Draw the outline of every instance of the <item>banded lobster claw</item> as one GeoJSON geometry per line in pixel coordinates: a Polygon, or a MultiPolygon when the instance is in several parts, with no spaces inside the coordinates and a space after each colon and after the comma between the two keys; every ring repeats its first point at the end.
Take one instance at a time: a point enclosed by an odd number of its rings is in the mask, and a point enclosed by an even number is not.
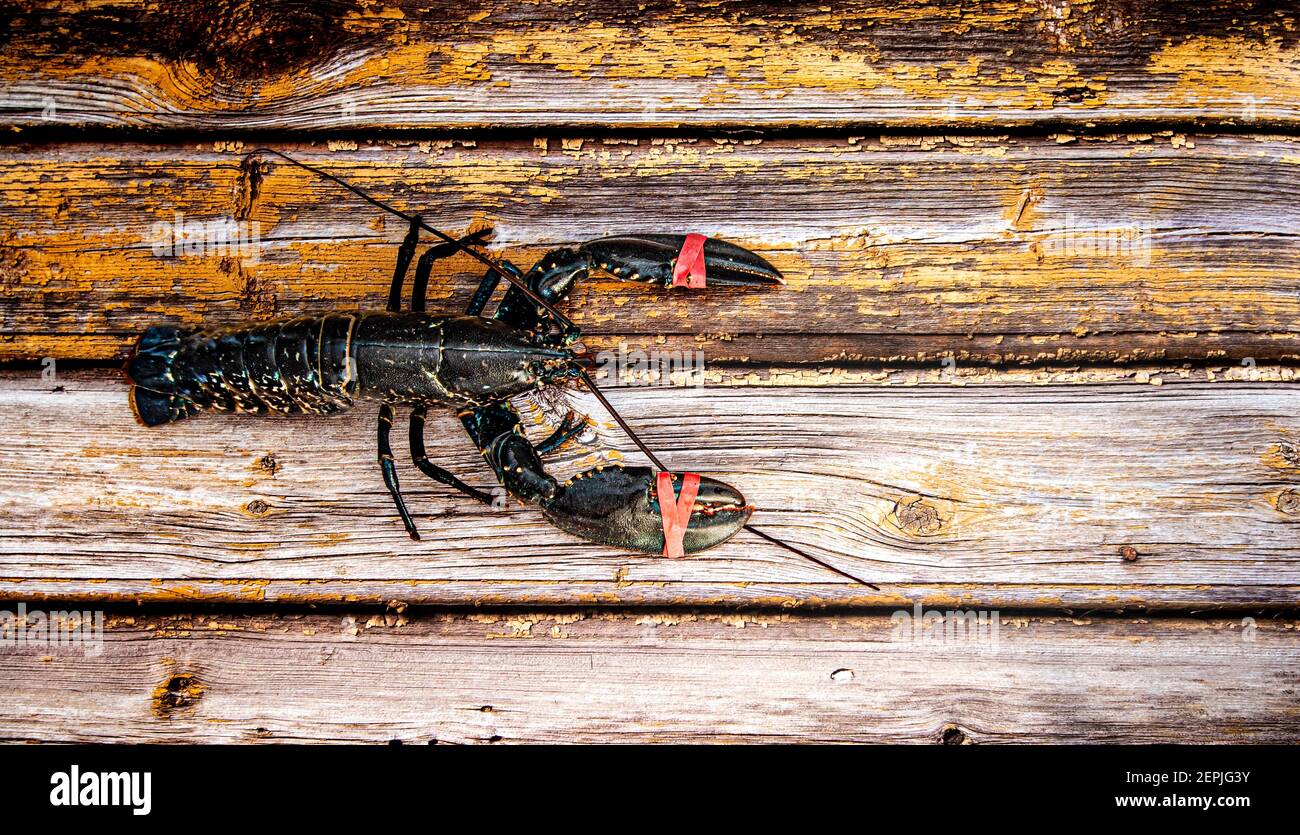
{"type": "MultiPolygon", "coordinates": [[[[594,239],[574,248],[564,247],[549,251],[525,274],[512,265],[504,264],[527,281],[533,298],[514,287],[508,290],[498,307],[495,317],[519,329],[536,330],[548,316],[535,304],[539,298],[553,305],[566,297],[577,283],[593,273],[604,273],[617,279],[658,285],[666,288],[677,284],[697,288],[710,285],[760,287],[784,284],[779,271],[759,255],[730,242],[698,235],[660,234],[630,234],[594,239]]],[[[496,275],[489,273],[467,312],[473,315],[480,314],[497,285],[496,275]]]]}
{"type": "MultiPolygon", "coordinates": [[[[585,540],[658,555],[665,551],[665,526],[656,490],[656,474],[651,468],[614,466],[586,471],[560,486],[554,498],[543,503],[544,516],[554,525],[585,540]]],[[[711,478],[700,476],[698,490],[681,545],[685,554],[701,551],[724,542],[743,528],[754,510],[737,489],[711,478]]],[[[674,487],[680,489],[682,477],[674,475],[674,487]]]]}
{"type": "Polygon", "coordinates": [[[684,255],[690,258],[694,248],[703,243],[702,260],[707,283],[738,286],[771,286],[785,283],[781,273],[762,257],[740,246],[721,239],[673,234],[637,234],[601,238],[582,244],[579,248],[592,266],[621,279],[661,284],[666,287],[672,284],[678,259],[684,255]]]}

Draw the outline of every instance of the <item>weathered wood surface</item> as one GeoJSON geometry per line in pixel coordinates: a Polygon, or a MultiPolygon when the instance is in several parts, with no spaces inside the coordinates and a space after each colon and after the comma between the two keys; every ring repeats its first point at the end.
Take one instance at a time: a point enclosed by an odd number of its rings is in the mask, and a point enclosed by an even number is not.
{"type": "Polygon", "coordinates": [[[597,126],[604,128],[831,126],[1005,125],[1187,120],[1242,125],[1295,124],[1300,115],[1296,4],[1233,0],[1205,3],[1104,0],[936,3],[865,0],[837,4],[599,0],[553,3],[494,0],[466,4],[424,0],[298,2],[237,0],[161,3],[125,0],[79,4],[14,0],[0,8],[0,117],[12,127],[103,126],[134,128],[340,130],[399,128],[597,126]]]}
{"type": "MultiPolygon", "coordinates": [[[[0,3],[0,361],[18,361],[0,374],[0,610],[114,607],[102,656],[0,646],[0,741],[494,741],[1300,742],[1300,622],[1255,611],[1300,605],[1300,179],[1300,116],[1300,5],[1246,1],[1178,4],[1150,0],[800,3],[356,1],[0,3]],[[620,231],[702,231],[728,237],[769,257],[790,279],[778,292],[661,293],[599,279],[579,288],[568,306],[593,349],[703,350],[710,389],[616,388],[610,395],[669,465],[716,474],[747,492],[762,527],[882,586],[876,593],[750,538],[677,562],[584,544],[546,524],[534,508],[484,509],[424,479],[398,454],[404,489],[426,540],[406,539],[373,463],[374,409],[326,420],[207,417],[149,431],[133,422],[115,364],[147,324],[218,324],[383,302],[401,228],[377,211],[290,166],[245,164],[242,154],[260,134],[449,230],[495,226],[494,252],[526,265],[549,247],[620,231]],[[936,609],[1004,609],[997,639],[915,641],[888,616],[917,602],[936,609]],[[251,250],[159,257],[155,226],[182,216],[258,234],[251,250]],[[488,608],[435,611],[406,604],[488,608]]],[[[561,477],[607,457],[640,458],[585,395],[599,424],[550,464],[561,477]]],[[[430,423],[431,455],[477,486],[493,483],[454,419],[439,413],[430,423]]],[[[432,305],[461,308],[479,273],[463,257],[438,265],[432,305]]]]}
{"type": "MultiPolygon", "coordinates": [[[[936,362],[946,354],[967,362],[1300,359],[1300,142],[1286,138],[1134,134],[1096,138],[931,138],[540,140],[387,144],[351,150],[286,148],[452,230],[488,223],[497,229],[495,252],[527,265],[551,246],[623,231],[701,230],[731,238],[768,256],[790,279],[779,291],[672,293],[603,280],[584,284],[566,306],[600,348],[664,337],[669,347],[704,348],[712,362],[936,362]]],[[[195,325],[382,303],[402,229],[376,209],[290,165],[246,165],[234,146],[66,145],[0,152],[0,357],[119,359],[142,328],[163,319],[195,325]],[[227,219],[256,243],[234,255],[213,246],[180,258],[155,253],[161,223],[174,223],[178,212],[192,225],[227,219]]],[[[431,304],[448,310],[462,308],[479,274],[463,256],[440,264],[431,304]]]]}
{"type": "MultiPolygon", "coordinates": [[[[10,430],[0,442],[0,593],[9,599],[212,600],[328,602],[401,600],[426,603],[901,605],[916,597],[935,604],[1101,609],[1295,605],[1300,594],[1300,394],[1293,382],[1208,382],[1204,371],[1108,385],[1018,384],[987,377],[918,386],[887,379],[878,384],[815,387],[623,388],[612,393],[623,412],[670,468],[707,472],[737,485],[758,508],[754,523],[882,586],[874,593],[744,534],[723,546],[679,561],[584,544],[548,525],[532,507],[484,508],[400,465],[405,492],[426,537],[420,544],[407,540],[374,465],[372,408],[332,418],[278,419],[207,415],[150,431],[133,422],[122,382],[111,372],[76,372],[45,381],[33,371],[8,373],[0,380],[0,417],[10,430]]],[[[453,417],[441,414],[430,424],[431,456],[479,486],[494,484],[453,417]]],[[[562,477],[593,465],[609,451],[639,460],[629,442],[606,421],[550,466],[562,477]]],[[[602,421],[598,406],[585,394],[577,403],[602,421]]]]}
{"type": "Polygon", "coordinates": [[[469,614],[153,615],[110,616],[101,655],[86,657],[69,648],[52,655],[38,645],[6,651],[0,685],[0,738],[6,741],[293,742],[513,743],[518,742],[895,742],[1284,743],[1300,741],[1296,672],[1300,667],[1300,623],[1286,618],[1204,620],[1001,617],[995,642],[991,630],[941,641],[943,625],[931,624],[917,637],[887,616],[726,615],[653,610],[640,612],[529,612],[469,614]]]}

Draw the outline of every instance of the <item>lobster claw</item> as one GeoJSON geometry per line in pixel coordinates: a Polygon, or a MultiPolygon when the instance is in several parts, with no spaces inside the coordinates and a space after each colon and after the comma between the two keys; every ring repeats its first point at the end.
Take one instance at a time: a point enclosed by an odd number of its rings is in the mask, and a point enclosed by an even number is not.
{"type": "MultiPolygon", "coordinates": [[[[665,543],[663,519],[655,489],[656,475],[650,468],[614,466],[586,471],[562,485],[554,498],[543,504],[544,515],[555,526],[589,541],[652,554],[663,554],[665,543]]],[[[701,476],[697,495],[683,539],[683,550],[687,553],[702,551],[724,542],[743,528],[754,510],[734,487],[710,478],[701,476]]]]}
{"type": "MultiPolygon", "coordinates": [[[[620,279],[661,284],[665,288],[673,282],[674,267],[689,236],[674,234],[639,234],[600,238],[583,244],[580,249],[593,266],[620,279]]],[[[782,274],[762,257],[740,246],[721,239],[710,238],[703,240],[703,259],[708,284],[759,287],[784,284],[782,274]]]]}

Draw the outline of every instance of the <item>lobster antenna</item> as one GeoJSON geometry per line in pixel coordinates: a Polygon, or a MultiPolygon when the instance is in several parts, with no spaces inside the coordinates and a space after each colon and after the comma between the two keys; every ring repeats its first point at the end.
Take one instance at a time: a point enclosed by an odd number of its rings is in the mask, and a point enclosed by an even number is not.
{"type": "MultiPolygon", "coordinates": [[[[649,460],[662,471],[670,471],[637,435],[612,405],[597,386],[585,369],[579,369],[579,373],[585,384],[601,404],[611,415],[619,426],[649,460]]],[[[771,543],[779,546],[839,575],[878,591],[879,587],[832,565],[810,554],[758,529],[747,523],[743,528],[771,543]]]]}
{"type": "Polygon", "coordinates": [[[877,591],[880,591],[879,587],[853,575],[795,547],[764,532],[751,525],[747,524],[743,528],[763,539],[786,549],[808,560],[833,572],[877,591]]]}
{"type": "Polygon", "coordinates": [[[271,154],[344,188],[371,204],[411,223],[416,222],[420,227],[478,260],[519,290],[530,300],[551,316],[566,330],[575,330],[573,322],[535,293],[523,282],[490,258],[465,243],[390,205],[370,195],[360,188],[327,171],[300,161],[280,151],[266,147],[260,147],[248,152],[248,157],[258,154],[271,154]]]}
{"type": "Polygon", "coordinates": [[[668,469],[637,435],[630,426],[615,409],[595,383],[585,369],[579,369],[579,375],[591,392],[609,413],[624,432],[650,461],[662,471],[669,471],[668,469]]]}

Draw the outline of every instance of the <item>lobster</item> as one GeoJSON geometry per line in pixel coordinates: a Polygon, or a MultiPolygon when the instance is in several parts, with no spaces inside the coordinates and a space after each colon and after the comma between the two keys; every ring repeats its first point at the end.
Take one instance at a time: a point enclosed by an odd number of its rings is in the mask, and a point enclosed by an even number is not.
{"type": "Polygon", "coordinates": [[[781,273],[759,255],[723,240],[681,235],[643,234],[606,237],[550,251],[527,271],[477,251],[490,229],[455,238],[373,197],[344,180],[270,148],[251,152],[273,154],[339,185],[407,222],[384,311],[343,311],[229,327],[188,330],[168,325],[151,326],[140,336],[126,366],[131,407],[138,421],[151,428],[207,411],[333,415],[366,400],[378,401],[377,448],[381,475],[409,537],[421,539],[401,492],[390,437],[396,405],[410,406],[409,443],[413,462],[423,474],[480,502],[493,503],[493,495],[469,485],[427,457],[424,438],[427,409],[432,406],[455,408],[470,438],[508,494],[537,506],[552,525],[588,541],[640,552],[678,556],[717,546],[744,529],[857,582],[872,585],[747,524],[754,510],[737,488],[707,476],[669,473],[611,405],[588,374],[590,356],[575,348],[581,331],[554,307],[593,271],[624,280],[670,287],[689,269],[691,287],[705,275],[715,285],[762,287],[783,284],[781,273]],[[571,411],[551,435],[535,445],[528,440],[510,397],[564,382],[583,382],[658,468],[601,464],[562,483],[546,472],[541,459],[580,433],[587,423],[571,411]],[[426,312],[426,291],[434,262],[458,252],[467,253],[489,267],[462,316],[426,312]],[[491,317],[483,314],[503,277],[509,285],[491,317]],[[413,259],[416,263],[408,308],[403,309],[403,288],[413,259]],[[441,239],[414,259],[423,231],[441,239]],[[678,263],[687,252],[693,263],[678,263]]]}

